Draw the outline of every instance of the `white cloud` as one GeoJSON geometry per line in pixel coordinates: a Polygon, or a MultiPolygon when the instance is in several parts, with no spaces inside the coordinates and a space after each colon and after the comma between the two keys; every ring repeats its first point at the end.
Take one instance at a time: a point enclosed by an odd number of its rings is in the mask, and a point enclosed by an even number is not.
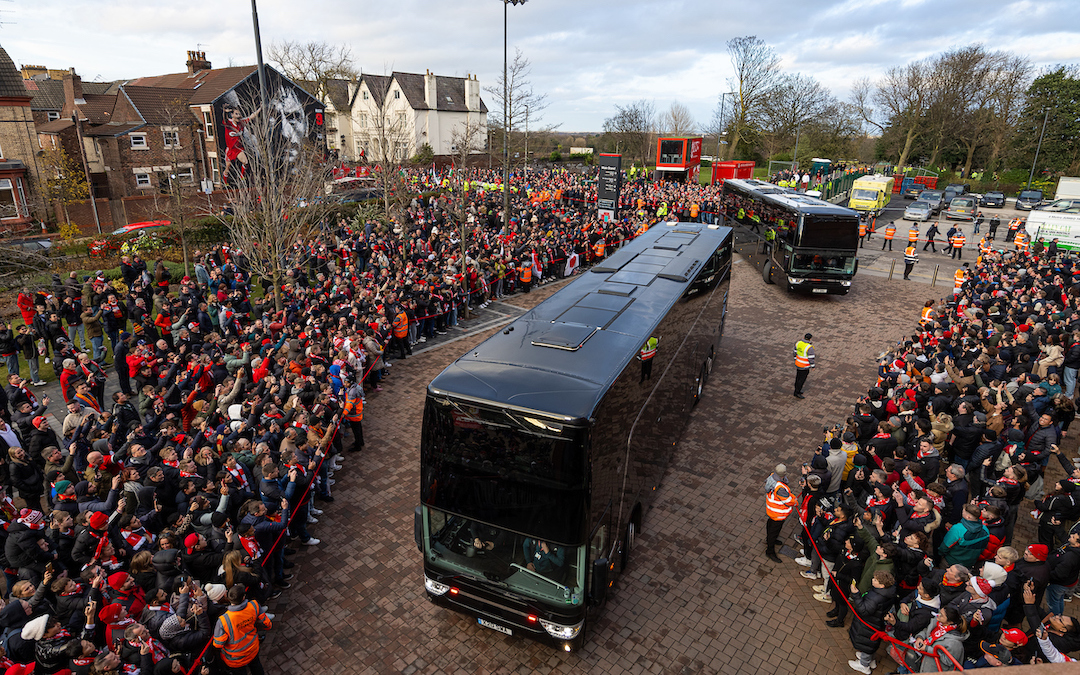
{"type": "MultiPolygon", "coordinates": [[[[517,45],[532,62],[532,83],[538,92],[548,92],[551,104],[543,120],[567,130],[599,130],[616,105],[643,98],[653,100],[661,111],[676,99],[687,105],[700,123],[707,122],[732,70],[725,44],[731,37],[756,34],[778,50],[785,69],[812,75],[843,97],[854,78],[879,76],[887,68],[975,41],[1028,56],[1039,66],[1080,60],[1080,2],[1073,0],[956,0],[946,3],[923,0],[761,0],[741,4],[706,0],[535,0],[507,8],[510,54],[517,45]]],[[[17,64],[32,63],[57,68],[75,67],[85,78],[121,79],[183,70],[187,51],[201,46],[215,66],[255,63],[249,4],[196,0],[180,5],[153,0],[40,0],[13,6],[2,18],[16,22],[1,43],[17,64]]],[[[316,40],[350,44],[357,64],[367,72],[430,70],[448,75],[478,74],[484,87],[495,85],[502,68],[504,6],[497,0],[451,3],[428,0],[323,0],[315,5],[286,0],[260,0],[258,9],[265,51],[275,39],[316,40]]]]}

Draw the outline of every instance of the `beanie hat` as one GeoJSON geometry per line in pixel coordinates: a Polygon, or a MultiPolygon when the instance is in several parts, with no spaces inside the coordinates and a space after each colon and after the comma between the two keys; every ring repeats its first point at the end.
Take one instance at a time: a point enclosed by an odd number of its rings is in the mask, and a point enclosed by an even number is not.
{"type": "Polygon", "coordinates": [[[39,525],[44,520],[44,515],[40,511],[24,509],[20,512],[20,517],[17,521],[32,528],[39,525]],[[24,515],[23,511],[27,511],[24,515]]]}
{"type": "Polygon", "coordinates": [[[32,421],[34,427],[40,430],[47,421],[43,416],[35,416],[32,421]]]}
{"type": "Polygon", "coordinates": [[[126,582],[129,576],[127,572],[120,571],[114,573],[107,578],[108,584],[113,590],[120,591],[126,582]]]}
{"type": "Polygon", "coordinates": [[[118,603],[114,602],[103,607],[99,612],[98,616],[101,621],[106,624],[111,624],[118,620],[123,609],[123,607],[118,603]]]}
{"type": "Polygon", "coordinates": [[[1064,479],[1058,482],[1060,483],[1062,490],[1062,492],[1066,494],[1070,494],[1074,492],[1076,488],[1076,485],[1068,479],[1064,479]]]}
{"type": "Polygon", "coordinates": [[[71,487],[72,483],[67,480],[60,480],[55,484],[56,494],[61,495],[65,493],[67,489],[71,487]]]}
{"type": "Polygon", "coordinates": [[[226,587],[221,584],[214,584],[213,583],[205,585],[204,590],[208,598],[213,602],[218,603],[225,598],[227,591],[226,587]]]}
{"type": "Polygon", "coordinates": [[[43,638],[50,618],[48,614],[43,614],[24,625],[21,631],[21,637],[25,640],[35,641],[43,638]]]}
{"type": "Polygon", "coordinates": [[[990,581],[995,588],[1001,586],[1005,581],[1007,577],[1007,573],[1004,568],[997,564],[992,562],[986,562],[982,569],[982,577],[990,581]]]}
{"type": "Polygon", "coordinates": [[[993,584],[988,580],[982,577],[973,577],[971,581],[971,585],[978,595],[983,598],[987,597],[993,588],[993,584]]]}
{"type": "Polygon", "coordinates": [[[1026,551],[1031,553],[1033,557],[1040,561],[1046,561],[1048,556],[1049,551],[1048,546],[1041,544],[1031,544],[1026,551]]]}
{"type": "Polygon", "coordinates": [[[96,511],[88,519],[88,523],[90,527],[96,530],[104,530],[108,522],[108,517],[104,512],[96,511]]]}
{"type": "Polygon", "coordinates": [[[199,535],[195,533],[190,533],[184,540],[184,544],[189,555],[193,553],[195,546],[197,546],[199,542],[199,535]]]}
{"type": "Polygon", "coordinates": [[[773,472],[779,476],[782,476],[786,475],[787,469],[784,464],[777,464],[773,472]]]}
{"type": "Polygon", "coordinates": [[[849,431],[844,433],[842,438],[843,442],[848,443],[852,443],[856,441],[856,435],[852,432],[849,431]]]}

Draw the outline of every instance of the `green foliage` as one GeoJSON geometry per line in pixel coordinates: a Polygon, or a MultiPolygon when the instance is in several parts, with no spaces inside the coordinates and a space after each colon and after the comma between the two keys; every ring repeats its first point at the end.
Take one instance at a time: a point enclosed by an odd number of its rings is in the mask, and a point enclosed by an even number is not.
{"type": "Polygon", "coordinates": [[[1043,140],[1038,159],[1037,174],[1044,170],[1069,175],[1080,173],[1080,74],[1075,67],[1061,66],[1054,70],[1047,72],[1035,79],[1027,91],[1028,98],[1016,134],[1016,143],[1020,153],[1019,160],[1030,167],[1041,135],[1043,140]],[[1045,119],[1045,135],[1042,127],[1045,119]]]}
{"type": "Polygon", "coordinates": [[[550,154],[549,159],[552,162],[562,162],[562,155],[557,149],[550,154]]]}
{"type": "Polygon", "coordinates": [[[435,154],[433,149],[429,143],[424,143],[418,150],[416,155],[409,160],[414,164],[423,164],[421,165],[429,164],[434,160],[435,154]]]}

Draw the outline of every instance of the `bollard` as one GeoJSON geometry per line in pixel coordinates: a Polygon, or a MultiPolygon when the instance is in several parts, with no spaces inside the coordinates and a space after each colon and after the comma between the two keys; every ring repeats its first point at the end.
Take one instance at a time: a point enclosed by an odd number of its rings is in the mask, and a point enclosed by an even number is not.
{"type": "Polygon", "coordinates": [[[940,267],[940,264],[934,266],[935,267],[934,272],[932,278],[931,287],[934,287],[936,285],[936,281],[940,267]]]}
{"type": "Polygon", "coordinates": [[[896,259],[892,260],[892,261],[889,274],[888,279],[892,281],[893,277],[896,265],[896,259]]]}

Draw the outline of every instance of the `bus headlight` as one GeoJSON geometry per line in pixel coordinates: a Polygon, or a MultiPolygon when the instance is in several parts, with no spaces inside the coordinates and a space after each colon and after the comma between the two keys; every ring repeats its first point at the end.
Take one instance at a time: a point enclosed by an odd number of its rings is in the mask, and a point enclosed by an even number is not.
{"type": "Polygon", "coordinates": [[[450,586],[446,584],[433,580],[425,575],[425,587],[428,592],[436,596],[441,596],[445,594],[450,590],[450,586]]]}
{"type": "Polygon", "coordinates": [[[584,622],[580,622],[571,626],[566,626],[540,619],[540,623],[549,635],[558,639],[570,640],[574,638],[579,634],[584,622]]]}
{"type": "Polygon", "coordinates": [[[802,283],[806,280],[799,278],[791,277],[789,276],[788,282],[792,285],[797,285],[802,283]]]}
{"type": "Polygon", "coordinates": [[[849,287],[853,284],[852,283],[850,280],[845,280],[847,281],[842,281],[841,284],[842,286],[849,287]]]}

